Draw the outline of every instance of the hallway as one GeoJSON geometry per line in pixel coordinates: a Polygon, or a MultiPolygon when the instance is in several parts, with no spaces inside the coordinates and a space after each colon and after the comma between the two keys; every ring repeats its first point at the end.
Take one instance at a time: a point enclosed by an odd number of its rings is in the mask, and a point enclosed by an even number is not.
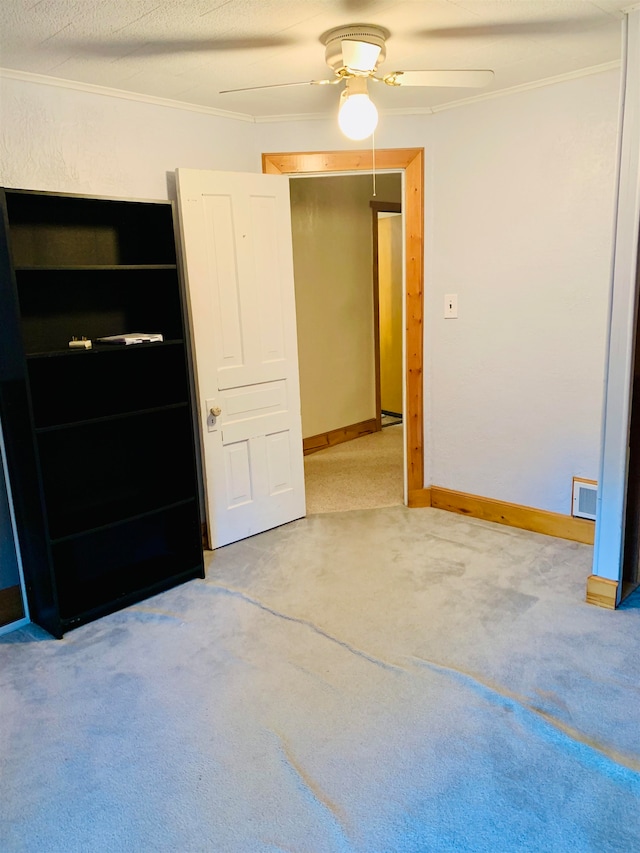
{"type": "Polygon", "coordinates": [[[317,452],[305,457],[305,478],[307,514],[344,511],[356,509],[369,509],[401,505],[403,501],[403,456],[402,447],[403,431],[402,424],[384,428],[380,431],[317,452]]]}

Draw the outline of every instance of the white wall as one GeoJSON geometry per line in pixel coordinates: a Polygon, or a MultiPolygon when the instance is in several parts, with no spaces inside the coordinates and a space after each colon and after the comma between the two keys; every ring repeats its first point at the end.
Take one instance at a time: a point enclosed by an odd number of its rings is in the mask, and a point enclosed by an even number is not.
{"type": "MultiPolygon", "coordinates": [[[[618,100],[618,72],[607,72],[425,116],[382,116],[376,146],[426,148],[425,273],[425,395],[426,483],[561,512],[569,512],[571,475],[597,477],[612,227],[618,100]],[[443,294],[459,293],[459,320],[441,319],[443,294]]],[[[158,106],[4,79],[1,85],[0,183],[18,187],[166,199],[168,172],[184,167],[260,171],[260,152],[349,148],[333,120],[252,124],[158,106]]]]}
{"type": "MultiPolygon", "coordinates": [[[[348,141],[337,127],[337,110],[335,119],[285,122],[261,122],[256,125],[256,137],[260,152],[314,151],[331,150],[352,150],[371,149],[372,145],[371,139],[358,142],[348,141]]],[[[375,133],[375,147],[379,149],[385,148],[430,147],[433,115],[404,116],[400,115],[381,115],[378,128],[375,133]]]]}
{"type": "Polygon", "coordinates": [[[427,252],[432,258],[426,310],[430,335],[433,483],[453,489],[564,513],[571,512],[571,483],[573,475],[597,479],[610,274],[618,102],[618,74],[608,72],[437,115],[434,122],[434,149],[429,197],[434,211],[427,252]],[[458,293],[459,320],[441,319],[444,293],[458,293]]]}
{"type": "Polygon", "coordinates": [[[0,185],[18,188],[105,195],[132,198],[167,199],[174,170],[178,167],[249,171],[260,171],[260,162],[256,155],[253,124],[153,104],[0,77],[0,185]]]}
{"type": "MultiPolygon", "coordinates": [[[[376,142],[379,147],[424,147],[426,152],[425,223],[425,323],[426,482],[456,490],[569,514],[572,475],[597,478],[613,219],[619,73],[610,71],[420,117],[382,116],[376,142]],[[459,295],[459,320],[442,319],[444,293],[459,295]]],[[[258,141],[262,151],[347,149],[336,129],[310,122],[257,125],[258,141]]]]}

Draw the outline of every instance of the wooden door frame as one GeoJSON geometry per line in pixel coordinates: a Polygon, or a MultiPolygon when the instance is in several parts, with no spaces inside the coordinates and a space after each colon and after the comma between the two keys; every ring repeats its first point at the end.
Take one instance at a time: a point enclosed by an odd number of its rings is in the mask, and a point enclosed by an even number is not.
{"type": "Polygon", "coordinates": [[[372,257],[374,341],[375,392],[376,408],[376,428],[378,432],[382,429],[381,416],[381,379],[380,346],[379,271],[379,240],[378,225],[379,219],[378,214],[382,212],[402,213],[402,205],[398,203],[374,201],[370,201],[370,206],[372,213],[372,257]]]}
{"type": "MultiPolygon", "coordinates": [[[[405,396],[407,505],[424,505],[420,501],[424,488],[423,338],[424,334],[423,312],[424,198],[424,148],[408,148],[404,149],[382,149],[375,152],[375,168],[379,170],[396,170],[404,172],[403,214],[405,218],[405,396]]],[[[373,172],[373,154],[371,150],[347,150],[343,151],[262,153],[262,171],[268,174],[317,174],[363,171],[373,172]]]]}

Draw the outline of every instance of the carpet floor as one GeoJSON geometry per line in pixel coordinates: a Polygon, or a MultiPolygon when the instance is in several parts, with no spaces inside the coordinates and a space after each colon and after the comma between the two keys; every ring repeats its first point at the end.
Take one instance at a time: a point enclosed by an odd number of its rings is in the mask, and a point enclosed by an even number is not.
{"type": "Polygon", "coordinates": [[[57,642],[33,626],[0,637],[0,849],[5,853],[156,853],[437,853],[443,851],[626,853],[640,850],[640,602],[637,596],[616,613],[584,604],[585,580],[590,571],[590,547],[430,509],[395,507],[315,515],[208,554],[208,575],[75,630],[57,642]]]}
{"type": "Polygon", "coordinates": [[[376,508],[403,504],[403,428],[400,424],[387,427],[377,432],[318,451],[305,457],[305,482],[307,513],[342,512],[349,510],[376,508]]]}

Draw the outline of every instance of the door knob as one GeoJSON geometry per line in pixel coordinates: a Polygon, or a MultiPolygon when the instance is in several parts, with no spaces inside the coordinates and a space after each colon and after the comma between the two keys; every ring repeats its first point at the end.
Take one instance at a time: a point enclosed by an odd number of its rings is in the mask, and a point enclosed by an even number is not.
{"type": "Polygon", "coordinates": [[[215,407],[210,408],[210,414],[214,417],[219,417],[222,411],[221,407],[217,406],[213,406],[215,407]]]}

